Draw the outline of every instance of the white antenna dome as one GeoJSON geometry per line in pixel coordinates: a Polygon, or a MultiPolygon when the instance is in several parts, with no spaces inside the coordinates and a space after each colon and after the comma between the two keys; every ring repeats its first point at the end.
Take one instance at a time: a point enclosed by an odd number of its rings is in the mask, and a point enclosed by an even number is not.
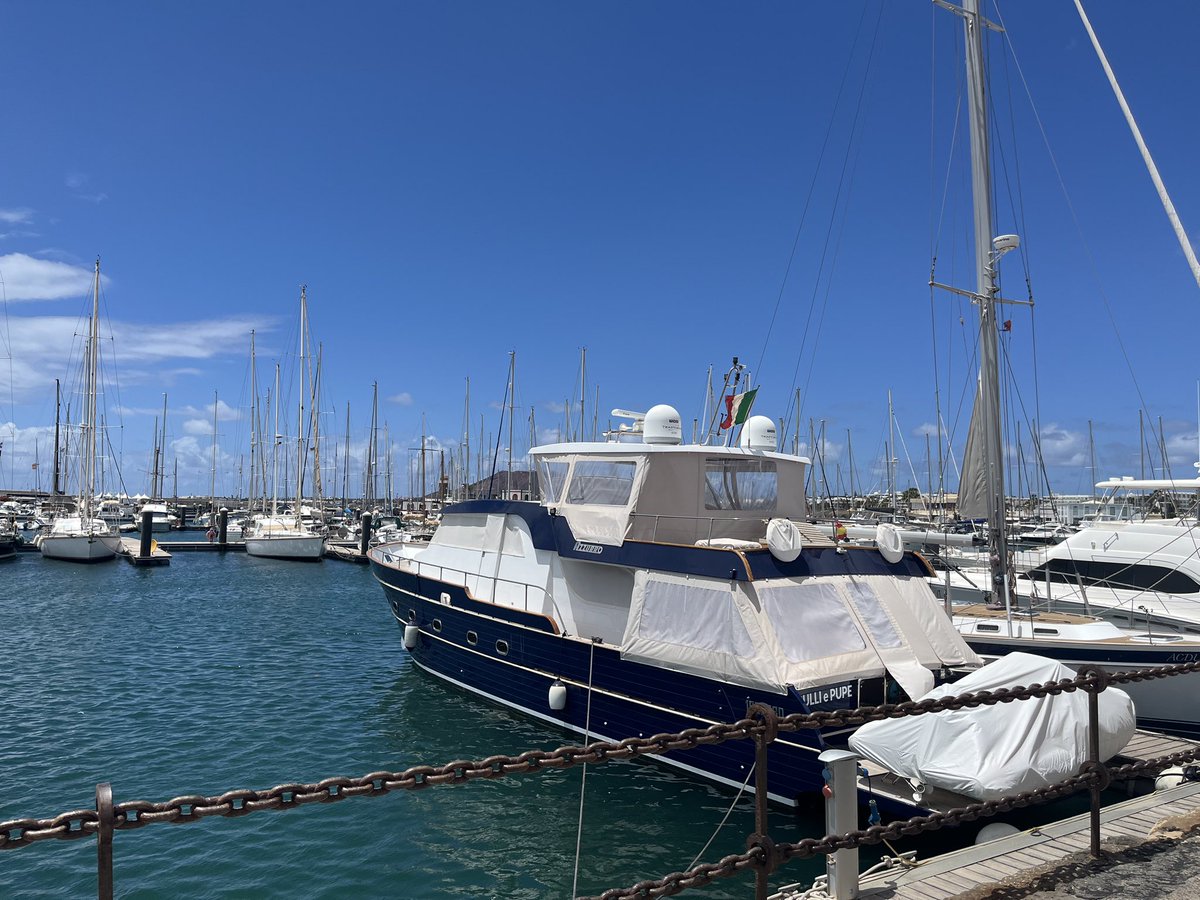
{"type": "Polygon", "coordinates": [[[643,427],[643,442],[649,444],[660,444],[677,445],[682,442],[682,431],[680,415],[677,410],[667,404],[660,404],[652,407],[645,415],[643,427]]]}
{"type": "Polygon", "coordinates": [[[739,440],[739,445],[743,448],[758,450],[775,451],[777,447],[777,431],[775,422],[769,416],[757,415],[749,418],[743,427],[739,440]]]}

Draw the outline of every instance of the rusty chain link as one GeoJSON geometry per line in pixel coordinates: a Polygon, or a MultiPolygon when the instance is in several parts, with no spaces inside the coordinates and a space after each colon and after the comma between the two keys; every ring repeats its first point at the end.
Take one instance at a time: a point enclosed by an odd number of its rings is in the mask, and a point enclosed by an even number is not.
{"type": "MultiPolygon", "coordinates": [[[[479,761],[457,760],[439,766],[418,765],[399,772],[377,771],[355,778],[333,777],[314,783],[287,783],[265,790],[231,790],[215,796],[185,795],[157,803],[137,800],[114,804],[114,830],[129,830],[160,822],[185,823],[213,816],[236,817],[259,811],[289,809],[312,803],[328,803],[359,796],[378,796],[398,790],[420,790],[428,787],[606,762],[751,738],[769,726],[749,718],[737,722],[619,741],[563,746],[551,751],[529,750],[517,755],[493,755],[479,761]]],[[[816,730],[970,707],[984,706],[1101,687],[1103,682],[1119,684],[1200,672],[1200,661],[1128,672],[1089,674],[1072,679],[965,694],[934,700],[913,701],[832,712],[794,713],[777,719],[779,731],[816,730]]],[[[0,850],[15,849],[49,839],[72,840],[95,836],[99,822],[96,810],[84,809],[62,813],[52,818],[20,818],[0,822],[0,850]]],[[[855,833],[870,835],[883,828],[878,840],[921,831],[1042,800],[1028,798],[1058,788],[1053,786],[1025,794],[855,833]],[[903,832],[903,826],[916,827],[915,831],[903,832]],[[992,812],[979,811],[999,803],[992,812]],[[928,820],[937,824],[911,825],[928,820]]],[[[753,866],[765,851],[761,847],[667,878],[683,887],[698,886],[753,866]]],[[[1200,750],[1179,753],[1108,770],[1114,780],[1197,759],[1200,750]]],[[[784,860],[796,857],[808,841],[793,845],[776,845],[784,860]]],[[[1060,783],[1071,786],[1081,779],[1084,786],[1102,775],[1095,772],[1060,783]]],[[[655,881],[654,893],[616,894],[611,896],[666,896],[655,881]]],[[[1083,788],[1074,785],[1067,793],[1083,788]]]]}

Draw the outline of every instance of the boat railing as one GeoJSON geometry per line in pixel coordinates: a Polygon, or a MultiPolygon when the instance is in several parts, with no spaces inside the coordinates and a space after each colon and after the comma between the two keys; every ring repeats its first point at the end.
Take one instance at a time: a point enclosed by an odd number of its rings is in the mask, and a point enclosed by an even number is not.
{"type": "MultiPolygon", "coordinates": [[[[396,565],[400,570],[419,576],[429,577],[440,582],[462,587],[468,591],[473,599],[498,603],[499,585],[507,585],[519,590],[506,592],[505,602],[514,606],[513,597],[519,597],[523,611],[543,613],[548,605],[552,608],[559,623],[563,621],[551,594],[546,588],[530,583],[472,572],[436,563],[432,563],[384,552],[383,559],[396,565]],[[530,590],[540,594],[541,605],[537,608],[530,609],[530,590]],[[490,596],[480,596],[480,584],[490,581],[490,596]],[[473,587],[469,579],[474,579],[473,587]]],[[[443,596],[443,602],[449,602],[448,596],[443,596]]]]}

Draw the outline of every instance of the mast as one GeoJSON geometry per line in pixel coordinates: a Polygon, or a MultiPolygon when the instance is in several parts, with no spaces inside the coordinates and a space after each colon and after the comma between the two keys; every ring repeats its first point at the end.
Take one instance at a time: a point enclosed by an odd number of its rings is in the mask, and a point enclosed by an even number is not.
{"type": "Polygon", "coordinates": [[[980,319],[980,374],[977,407],[980,422],[985,472],[992,590],[1003,592],[1006,609],[1010,602],[1008,586],[1008,561],[1003,464],[1003,443],[1000,399],[996,304],[997,300],[996,268],[1001,255],[1015,245],[1015,241],[993,244],[990,163],[985,73],[982,38],[982,27],[991,26],[979,13],[979,0],[963,0],[963,14],[969,99],[976,277],[976,301],[980,319]]]}
{"type": "Polygon", "coordinates": [[[895,465],[896,461],[894,427],[895,420],[892,393],[889,388],[888,395],[889,439],[888,444],[887,464],[888,488],[894,517],[898,511],[896,492],[896,482],[895,465]]]}
{"type": "MultiPolygon", "coordinates": [[[[368,447],[367,466],[365,476],[364,493],[370,495],[364,499],[369,501],[372,506],[377,498],[377,405],[378,383],[374,381],[371,421],[368,447]]],[[[364,502],[364,510],[369,506],[364,502]]]]}
{"type": "Polygon", "coordinates": [[[470,436],[470,379],[469,375],[466,379],[466,385],[464,419],[464,436],[463,459],[464,463],[463,484],[463,499],[467,499],[469,492],[471,465],[470,436]]]}
{"type": "Polygon", "coordinates": [[[152,479],[150,495],[152,500],[158,496],[158,481],[160,457],[159,428],[159,421],[156,415],[154,422],[154,443],[152,455],[152,468],[151,475],[152,479]]]}
{"type": "Polygon", "coordinates": [[[216,474],[218,446],[217,442],[218,404],[218,392],[214,390],[214,403],[211,460],[210,491],[210,521],[214,523],[217,510],[216,501],[216,474]]]}
{"type": "Polygon", "coordinates": [[[165,455],[166,433],[167,407],[167,395],[164,391],[163,398],[163,413],[161,421],[161,440],[159,441],[160,451],[160,467],[157,474],[158,480],[158,490],[154,497],[162,500],[165,493],[165,455]]]}
{"type": "Polygon", "coordinates": [[[301,509],[303,489],[304,459],[304,428],[305,396],[308,389],[307,373],[305,366],[307,361],[306,352],[306,332],[307,320],[306,297],[306,285],[301,285],[299,344],[299,362],[298,377],[305,378],[305,383],[299,386],[298,395],[297,456],[295,513],[295,522],[298,527],[301,520],[301,509]]]}
{"type": "Polygon", "coordinates": [[[318,507],[322,504],[323,488],[320,464],[319,387],[322,370],[323,352],[323,344],[319,343],[315,368],[312,380],[312,388],[310,398],[310,412],[314,476],[313,485],[314,499],[318,507]]]}
{"type": "Polygon", "coordinates": [[[385,421],[385,440],[386,456],[385,463],[386,467],[385,474],[385,484],[386,494],[385,513],[390,514],[393,506],[393,499],[395,495],[393,481],[392,456],[392,444],[390,440],[390,427],[387,421],[385,421]]]}
{"type": "Polygon", "coordinates": [[[256,371],[255,360],[255,333],[253,328],[250,333],[251,340],[250,361],[250,393],[251,397],[250,418],[251,437],[250,446],[250,475],[247,493],[248,510],[253,511],[253,501],[255,496],[256,478],[256,446],[258,442],[257,397],[256,371]]]}
{"type": "Polygon", "coordinates": [[[343,459],[342,508],[343,512],[347,509],[348,497],[348,479],[350,448],[350,403],[347,401],[346,412],[345,451],[343,459]]]}
{"type": "Polygon", "coordinates": [[[515,350],[510,352],[509,395],[509,405],[508,416],[509,434],[507,458],[507,477],[506,481],[507,487],[506,496],[511,498],[512,486],[513,424],[513,414],[515,406],[515,350]]]}
{"type": "Polygon", "coordinates": [[[580,441],[586,440],[585,429],[586,429],[585,422],[586,376],[586,353],[587,347],[581,348],[581,368],[580,391],[579,424],[580,431],[579,436],[580,441]]]}
{"type": "Polygon", "coordinates": [[[279,403],[280,365],[276,362],[275,367],[274,410],[274,439],[272,453],[272,484],[271,513],[272,517],[277,516],[278,508],[278,465],[279,447],[282,440],[282,436],[279,431],[279,403]]]}
{"type": "Polygon", "coordinates": [[[1088,421],[1089,447],[1089,453],[1091,470],[1092,492],[1093,501],[1096,499],[1096,463],[1095,448],[1093,428],[1093,423],[1090,418],[1088,421]]]}
{"type": "Polygon", "coordinates": [[[84,443],[82,448],[83,464],[83,477],[80,484],[79,513],[85,528],[90,532],[95,476],[98,355],[98,322],[100,271],[100,260],[97,256],[95,267],[92,314],[90,319],[87,358],[85,419],[82,426],[84,443]]]}
{"type": "Polygon", "coordinates": [[[55,382],[56,411],[55,420],[55,434],[53,458],[53,483],[52,492],[56,497],[60,492],[60,408],[61,404],[60,391],[60,380],[56,377],[55,382]]]}

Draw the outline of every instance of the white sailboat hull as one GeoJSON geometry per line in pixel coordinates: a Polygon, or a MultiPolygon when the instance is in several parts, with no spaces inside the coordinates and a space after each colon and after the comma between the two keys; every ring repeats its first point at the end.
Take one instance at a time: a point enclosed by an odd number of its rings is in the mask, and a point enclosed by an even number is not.
{"type": "Polygon", "coordinates": [[[252,537],[245,539],[246,552],[251,556],[284,559],[313,560],[321,559],[325,552],[325,538],[318,535],[276,535],[274,536],[252,537]]]}
{"type": "Polygon", "coordinates": [[[41,554],[47,558],[84,562],[97,562],[115,558],[120,545],[120,537],[115,535],[80,535],[46,535],[41,538],[40,545],[41,554]]]}

